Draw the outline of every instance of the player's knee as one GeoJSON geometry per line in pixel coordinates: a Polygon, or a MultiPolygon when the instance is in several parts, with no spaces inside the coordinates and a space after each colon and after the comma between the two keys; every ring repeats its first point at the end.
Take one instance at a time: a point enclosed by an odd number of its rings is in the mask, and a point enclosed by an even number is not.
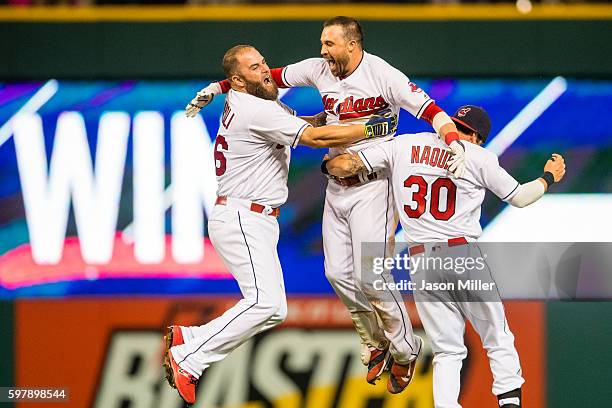
{"type": "Polygon", "coordinates": [[[274,317],[278,309],[278,307],[275,303],[271,302],[261,302],[261,301],[255,305],[256,309],[257,309],[262,320],[265,321],[269,320],[274,317]]]}
{"type": "Polygon", "coordinates": [[[287,305],[285,299],[280,299],[274,301],[262,302],[258,303],[257,307],[260,311],[260,314],[263,320],[269,323],[280,324],[286,319],[287,315],[287,305]]]}
{"type": "Polygon", "coordinates": [[[331,267],[325,267],[325,275],[328,281],[333,285],[340,282],[341,280],[341,275],[339,269],[331,267]]]}
{"type": "Polygon", "coordinates": [[[278,323],[276,324],[279,324],[285,321],[287,317],[288,313],[288,309],[286,300],[282,300],[284,301],[280,302],[279,306],[275,315],[274,318],[278,323]]]}

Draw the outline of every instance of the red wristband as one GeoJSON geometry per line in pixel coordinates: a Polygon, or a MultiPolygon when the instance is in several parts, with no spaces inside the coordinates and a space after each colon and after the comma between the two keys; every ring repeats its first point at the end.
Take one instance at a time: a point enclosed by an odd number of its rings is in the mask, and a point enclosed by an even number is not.
{"type": "Polygon", "coordinates": [[[445,138],[445,142],[448,146],[449,145],[454,141],[455,141],[459,140],[459,136],[457,132],[453,131],[449,131],[451,132],[446,133],[445,138]]]}
{"type": "Polygon", "coordinates": [[[444,111],[443,110],[433,102],[428,105],[425,109],[420,118],[425,121],[431,125],[433,122],[434,117],[439,113],[444,111]]]}

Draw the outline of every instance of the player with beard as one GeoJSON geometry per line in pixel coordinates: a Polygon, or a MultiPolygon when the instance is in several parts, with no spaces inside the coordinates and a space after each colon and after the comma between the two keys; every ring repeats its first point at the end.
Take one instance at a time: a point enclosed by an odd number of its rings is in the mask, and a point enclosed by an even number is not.
{"type": "MultiPolygon", "coordinates": [[[[409,383],[421,346],[420,339],[414,335],[406,309],[399,293],[390,291],[384,294],[368,289],[361,275],[361,246],[363,242],[384,242],[382,258],[393,253],[393,242],[397,221],[393,205],[393,197],[387,174],[383,171],[344,178],[332,178],[328,184],[323,219],[323,242],[325,258],[325,273],[332,286],[349,311],[363,345],[362,360],[368,366],[367,381],[374,384],[386,368],[391,367],[391,377],[387,385],[391,393],[401,392],[409,383]]],[[[450,118],[426,93],[399,71],[382,59],[363,50],[363,31],[357,20],[347,17],[335,17],[324,22],[321,37],[321,58],[312,58],[281,68],[271,69],[271,76],[280,87],[308,86],[317,88],[321,94],[327,123],[345,125],[366,122],[371,116],[388,109],[398,115],[401,107],[415,116],[428,122],[451,149],[453,156],[449,162],[449,170],[458,178],[464,173],[465,148],[459,138],[456,127],[450,118]]],[[[186,108],[187,116],[193,116],[217,94],[228,91],[229,85],[227,81],[211,84],[200,91],[186,108]]],[[[332,148],[329,153],[332,158],[347,151],[354,152],[385,140],[380,139],[375,141],[360,141],[347,148],[332,148]]]]}
{"type": "Polygon", "coordinates": [[[223,67],[232,89],[228,93],[214,150],[218,186],[216,204],[209,218],[208,229],[211,242],[238,283],[244,298],[222,315],[202,326],[172,326],[167,329],[164,363],[167,378],[171,386],[175,387],[185,402],[194,404],[197,383],[204,370],[211,364],[222,359],[246,340],[281,323],[287,315],[287,307],[282,272],[276,248],[279,237],[279,227],[276,219],[280,212],[280,207],[287,199],[287,180],[291,148],[300,144],[313,147],[339,147],[367,138],[381,136],[394,132],[397,118],[378,116],[361,125],[312,127],[304,120],[295,116],[295,112],[277,100],[278,91],[265,60],[254,47],[246,45],[239,45],[228,50],[223,59],[223,67]]]}

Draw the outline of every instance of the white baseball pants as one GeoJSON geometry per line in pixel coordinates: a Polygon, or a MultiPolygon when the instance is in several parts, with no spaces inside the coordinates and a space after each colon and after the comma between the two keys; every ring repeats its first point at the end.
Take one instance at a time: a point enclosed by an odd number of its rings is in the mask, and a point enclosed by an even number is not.
{"type": "MultiPolygon", "coordinates": [[[[347,307],[363,343],[378,347],[386,342],[390,343],[390,350],[395,360],[404,364],[416,358],[417,349],[413,331],[401,294],[395,290],[384,293],[366,288],[367,277],[362,276],[362,243],[367,242],[387,243],[381,247],[380,257],[392,256],[394,249],[394,239],[397,223],[393,200],[392,187],[388,179],[379,179],[358,186],[344,187],[330,180],[327,189],[323,220],[323,238],[326,276],[339,297],[347,307]]],[[[392,283],[393,277],[386,273],[386,280],[392,283]]]]}
{"type": "MultiPolygon", "coordinates": [[[[514,345],[514,337],[508,325],[502,301],[470,302],[436,301],[431,297],[424,298],[415,291],[415,303],[426,333],[431,342],[434,355],[433,364],[433,387],[435,408],[462,408],[458,401],[460,390],[460,373],[463,361],[467,356],[467,349],[464,343],[465,319],[470,322],[478,334],[487,353],[493,377],[492,393],[498,395],[519,388],[524,383],[518,354],[514,345]]],[[[453,256],[475,257],[476,247],[472,244],[468,246],[453,247],[453,256]]]]}
{"type": "Polygon", "coordinates": [[[170,349],[175,360],[184,370],[199,378],[203,371],[212,363],[220,360],[251,337],[283,322],[287,314],[287,305],[282,271],[277,252],[277,245],[279,237],[279,226],[275,217],[253,212],[247,209],[237,209],[229,206],[215,205],[208,224],[209,236],[215,248],[238,283],[244,298],[222,315],[202,326],[183,327],[182,331],[186,344],[170,349]]]}

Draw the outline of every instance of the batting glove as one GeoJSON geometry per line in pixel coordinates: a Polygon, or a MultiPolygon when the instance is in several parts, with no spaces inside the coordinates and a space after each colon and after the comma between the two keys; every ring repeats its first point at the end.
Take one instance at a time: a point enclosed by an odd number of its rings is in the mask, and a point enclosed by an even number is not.
{"type": "Polygon", "coordinates": [[[447,161],[448,166],[447,168],[456,178],[460,178],[464,175],[466,167],[465,160],[465,148],[462,142],[458,140],[454,140],[449,146],[452,153],[452,157],[447,161]]]}
{"type": "Polygon", "coordinates": [[[189,102],[185,108],[185,113],[187,117],[195,117],[201,109],[210,103],[213,99],[215,95],[221,93],[220,85],[215,82],[210,84],[206,87],[199,91],[194,98],[189,102]]]}
{"type": "Polygon", "coordinates": [[[398,115],[393,113],[389,110],[387,110],[371,117],[365,125],[364,135],[366,139],[386,136],[395,133],[397,129],[398,115]]]}

